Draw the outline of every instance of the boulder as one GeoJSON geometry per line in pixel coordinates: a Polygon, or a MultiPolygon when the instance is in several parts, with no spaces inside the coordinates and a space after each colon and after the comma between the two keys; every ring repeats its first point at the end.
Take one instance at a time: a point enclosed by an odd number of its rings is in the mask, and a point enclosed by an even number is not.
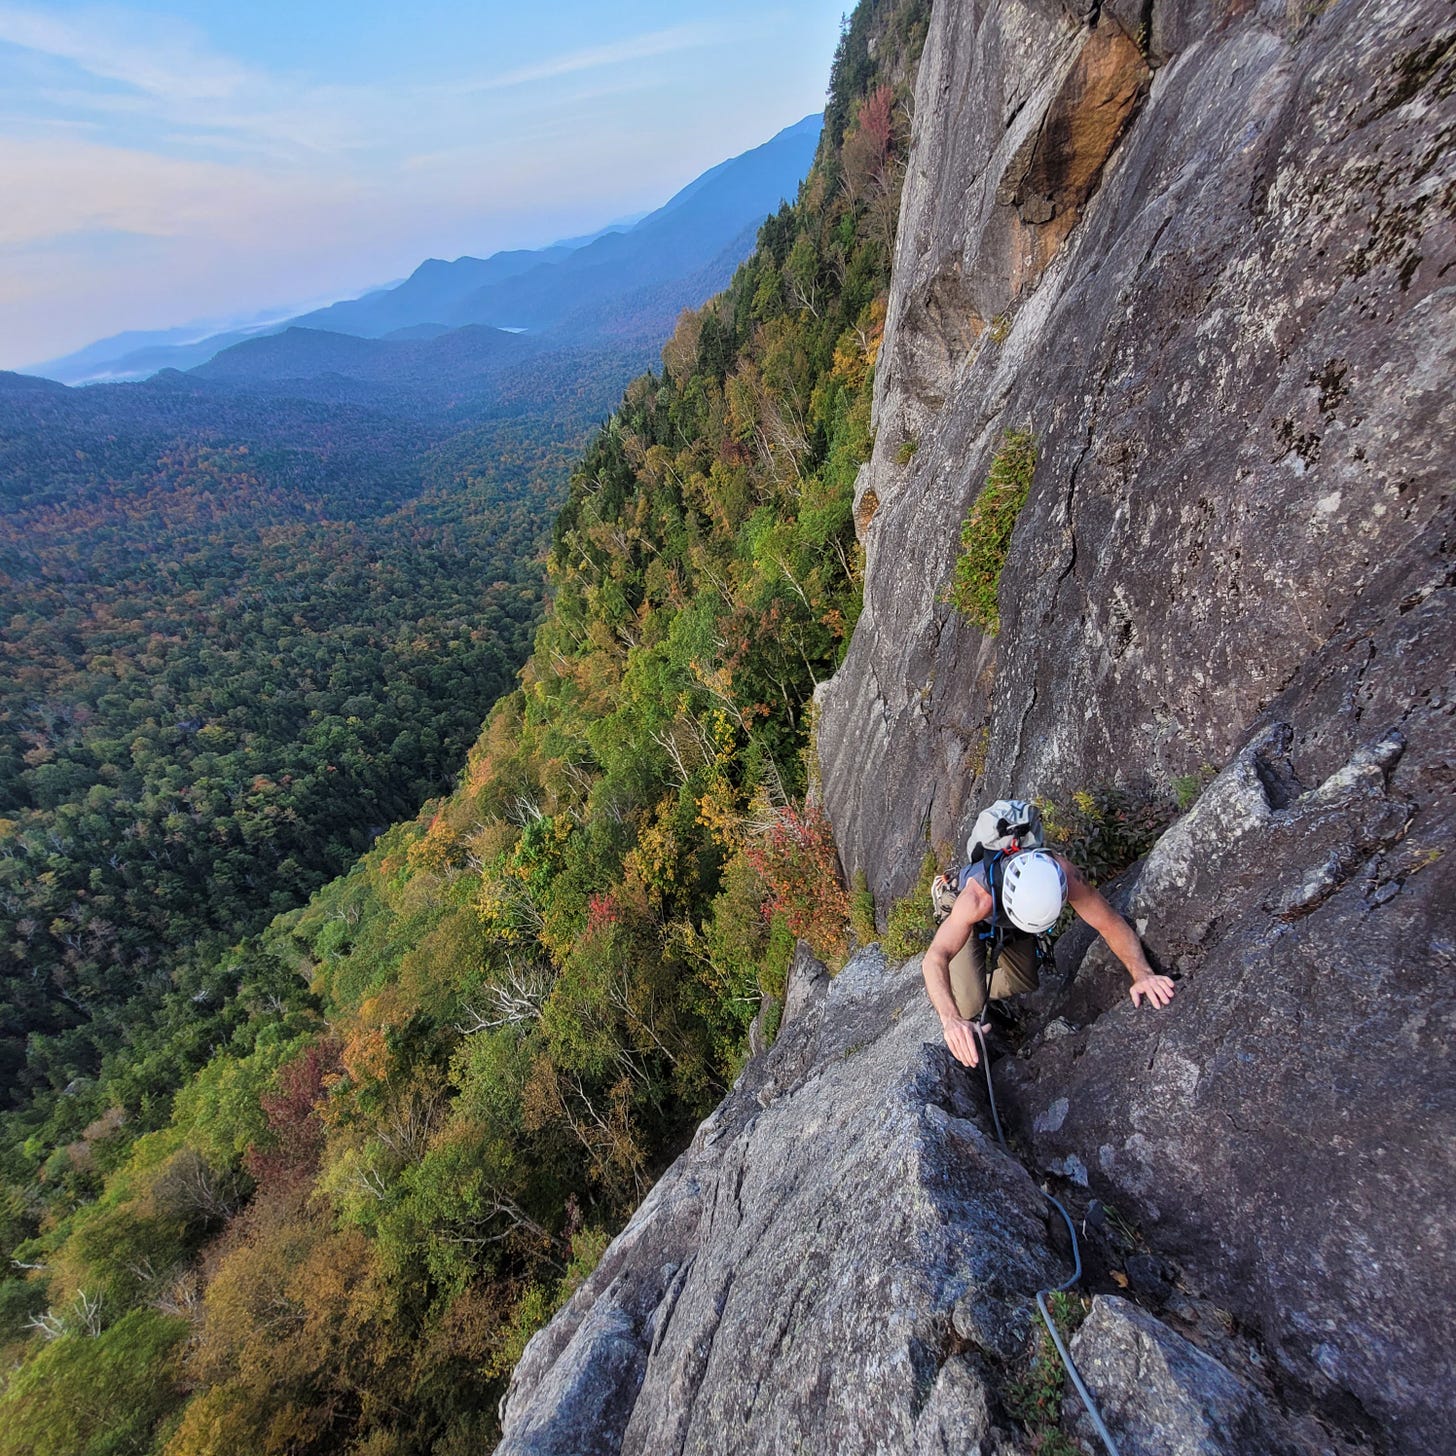
{"type": "MultiPolygon", "coordinates": [[[[1114,1296],[1098,1296],[1071,1342],[1070,1353],[1123,1456],[1256,1456],[1293,1456],[1301,1449],[1286,1422],[1260,1393],[1219,1362],[1134,1303],[1114,1296]]],[[[1064,1403],[1064,1422],[1089,1450],[1100,1450],[1097,1432],[1080,1401],[1069,1396],[1064,1403]]]]}
{"type": "MultiPolygon", "coordinates": [[[[1444,1312],[1456,1297],[1456,1253],[1438,1228],[1456,1190],[1456,1088],[1447,1068],[1456,1012],[1450,1000],[1456,875],[1446,852],[1454,829],[1449,794],[1394,727],[1370,739],[1320,783],[1305,789],[1292,726],[1275,722],[1260,731],[1149,855],[1128,904],[1153,958],[1181,979],[1172,1005],[1160,1013],[1134,1009],[1125,998],[1070,1035],[1040,1036],[1004,1069],[1008,1114],[1044,1168],[1073,1176],[1138,1220],[1150,1242],[1263,1337],[1285,1374],[1321,1405],[1404,1452],[1444,1451],[1456,1410],[1446,1373],[1456,1365],[1456,1340],[1444,1312]]],[[[1059,1018],[1076,984],[1044,999],[1042,1018],[1059,1018]]]]}
{"type": "Polygon", "coordinates": [[[1049,1236],[1047,1204],[1021,1164],[1002,1152],[983,1124],[977,1085],[948,1057],[914,964],[895,970],[872,948],[858,953],[822,994],[820,1012],[791,1017],[772,1050],[751,1062],[733,1092],[655,1189],[563,1312],[531,1342],[517,1369],[503,1411],[502,1456],[574,1452],[856,1453],[992,1451],[1009,1441],[987,1371],[1020,1356],[1035,1315],[1031,1294],[1066,1277],[1066,1259],[1049,1236]]]}

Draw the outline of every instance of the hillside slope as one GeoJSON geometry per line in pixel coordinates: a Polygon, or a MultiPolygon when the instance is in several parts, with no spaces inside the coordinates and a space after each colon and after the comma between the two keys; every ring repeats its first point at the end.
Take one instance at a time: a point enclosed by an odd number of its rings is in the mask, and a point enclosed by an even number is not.
{"type": "MultiPolygon", "coordinates": [[[[129,1030],[93,1074],[0,1121],[0,1456],[83,1456],[105,1444],[173,1456],[445,1456],[491,1448],[497,1408],[520,1349],[579,1283],[741,1067],[750,1027],[763,1031],[781,1004],[796,933],[843,959],[847,902],[822,815],[806,799],[813,687],[839,663],[860,600],[853,487],[867,453],[874,359],[882,336],[912,76],[925,34],[926,0],[864,0],[835,61],[823,140],[809,184],[768,220],[728,290],[683,314],[662,351],[662,372],[636,379],[572,471],[545,563],[551,596],[519,685],[493,708],[455,790],[373,840],[349,873],[222,954],[199,947],[196,973],[162,983],[145,1023],[129,1030]]],[[[471,400],[478,428],[445,432],[431,453],[441,489],[419,501],[414,561],[428,566],[438,554],[424,526],[451,525],[485,459],[509,467],[531,441],[471,400]]],[[[311,380],[285,410],[339,419],[337,399],[360,400],[377,388],[375,347],[318,333],[303,340],[340,369],[311,380]]],[[[267,416],[268,380],[218,382],[170,373],[136,390],[178,403],[204,396],[242,417],[267,416]]],[[[35,409],[116,405],[125,390],[45,391],[35,409]]],[[[566,403],[586,396],[537,356],[534,372],[566,403]]],[[[423,354],[460,346],[459,335],[403,342],[423,354]]],[[[392,578],[387,598],[409,611],[419,598],[392,578]]],[[[389,410],[343,406],[349,417],[390,421],[389,410]]]]}

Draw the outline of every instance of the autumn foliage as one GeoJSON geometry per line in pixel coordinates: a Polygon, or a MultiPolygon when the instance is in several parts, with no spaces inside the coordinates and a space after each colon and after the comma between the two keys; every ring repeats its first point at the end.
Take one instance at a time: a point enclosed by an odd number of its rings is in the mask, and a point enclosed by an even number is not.
{"type": "Polygon", "coordinates": [[[801,806],[787,805],[775,813],[767,830],[746,849],[746,857],[763,879],[768,895],[763,912],[768,918],[780,913],[795,936],[808,941],[821,958],[837,965],[846,950],[849,921],[849,895],[843,880],[831,829],[821,807],[809,800],[801,806]]]}
{"type": "MultiPolygon", "coordinates": [[[[636,380],[575,465],[546,559],[549,605],[516,688],[494,706],[455,789],[376,835],[351,869],[258,933],[199,950],[195,973],[163,988],[97,1077],[58,1097],[44,1137],[17,1123],[5,1148],[0,1224],[18,1273],[0,1285],[3,1338],[18,1372],[0,1395],[0,1422],[60,1423],[41,1371],[101,1381],[135,1450],[299,1456],[460,1456],[495,1444],[497,1400],[528,1337],[568,1296],[741,1068],[752,1023],[770,1035],[797,936],[834,963],[846,942],[849,902],[806,761],[814,687],[836,670],[859,612],[862,559],[851,518],[855,477],[871,446],[870,402],[885,313],[903,109],[924,0],[860,6],[841,41],[822,152],[800,198],[764,222],[755,252],[721,296],[681,319],[657,372],[636,380]]],[[[283,845],[297,781],[261,769],[231,778],[259,844],[283,845]]],[[[216,834],[168,799],[158,851],[216,834]]],[[[85,914],[61,925],[96,967],[105,961],[85,914]]],[[[55,1456],[100,1449],[79,1415],[55,1456]]],[[[346,741],[317,742],[318,772],[348,763],[346,741]]],[[[430,720],[399,701],[420,741],[430,720]]]]}

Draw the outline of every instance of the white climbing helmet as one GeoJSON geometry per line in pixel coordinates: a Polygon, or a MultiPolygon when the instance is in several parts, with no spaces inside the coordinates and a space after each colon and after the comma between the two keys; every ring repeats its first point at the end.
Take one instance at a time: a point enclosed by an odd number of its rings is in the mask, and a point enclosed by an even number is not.
{"type": "Polygon", "coordinates": [[[1022,930],[1038,934],[1051,928],[1059,917],[1067,896],[1067,878],[1053,855],[1043,850],[1034,850],[1013,855],[1006,863],[1002,883],[1002,905],[1009,919],[1022,930]]]}

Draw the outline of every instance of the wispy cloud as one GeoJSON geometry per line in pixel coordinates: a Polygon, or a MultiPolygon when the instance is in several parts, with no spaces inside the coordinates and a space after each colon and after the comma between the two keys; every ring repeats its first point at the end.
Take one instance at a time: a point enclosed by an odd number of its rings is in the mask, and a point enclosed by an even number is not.
{"type": "Polygon", "coordinates": [[[238,95],[258,78],[246,68],[209,48],[203,38],[179,22],[97,8],[67,18],[27,7],[0,3],[0,42],[72,65],[92,76],[157,98],[213,102],[238,95]]]}
{"type": "MultiPolygon", "coordinates": [[[[312,6],[297,4],[298,21],[284,36],[247,17],[247,0],[232,0],[231,23],[206,34],[209,6],[188,0],[89,0],[0,0],[0,368],[56,353],[101,333],[350,288],[407,271],[420,257],[540,243],[659,202],[701,168],[761,139],[766,97],[780,96],[813,8],[837,21],[837,0],[723,6],[720,0],[645,0],[633,8],[637,33],[624,35],[622,11],[581,1],[497,26],[488,7],[436,13],[427,24],[385,27],[408,41],[396,55],[377,44],[338,45],[340,25],[361,37],[388,0],[312,6]],[[217,40],[237,36],[235,54],[217,40]]],[[[819,74],[803,90],[811,99],[823,89],[819,74]]]]}
{"type": "MultiPolygon", "coordinates": [[[[503,72],[395,85],[383,94],[376,85],[312,84],[304,77],[260,73],[213,49],[185,23],[97,8],[62,18],[29,7],[0,2],[0,43],[64,67],[31,78],[34,91],[51,108],[53,124],[75,127],[82,116],[101,124],[160,127],[152,142],[190,154],[229,153],[288,163],[370,147],[407,153],[411,138],[456,116],[463,126],[472,120],[459,109],[494,93],[538,87],[560,96],[552,83],[722,44],[735,34],[725,22],[702,22],[657,29],[606,44],[561,52],[503,72]]],[[[645,75],[629,84],[651,84],[645,75]]]]}
{"type": "Polygon", "coordinates": [[[268,227],[310,196],[314,207],[342,203],[358,195],[345,176],[326,184],[252,168],[173,158],[71,138],[47,140],[12,140],[0,149],[0,192],[9,202],[0,213],[0,247],[30,246],[73,234],[114,233],[173,238],[225,228],[236,238],[253,232],[252,218],[269,218],[268,227]]]}
{"type": "Polygon", "coordinates": [[[611,66],[651,59],[719,43],[729,36],[727,24],[710,23],[666,28],[606,45],[567,52],[472,83],[463,88],[477,91],[519,86],[554,79],[611,66]]]}

